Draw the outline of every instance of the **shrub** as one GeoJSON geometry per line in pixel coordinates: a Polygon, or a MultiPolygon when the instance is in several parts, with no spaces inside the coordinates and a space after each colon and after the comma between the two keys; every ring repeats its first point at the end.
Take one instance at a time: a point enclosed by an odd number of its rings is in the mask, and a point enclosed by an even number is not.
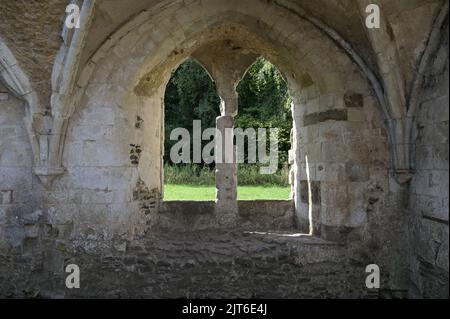
{"type": "MultiPolygon", "coordinates": [[[[182,185],[197,185],[201,186],[206,185],[215,185],[215,170],[207,166],[203,166],[195,164],[186,164],[182,165],[166,165],[164,169],[165,183],[167,184],[182,185]]],[[[288,186],[289,184],[288,180],[289,172],[288,166],[285,166],[274,174],[266,175],[260,174],[258,165],[240,164],[238,168],[238,184],[245,186],[262,186],[267,185],[288,186]]]]}

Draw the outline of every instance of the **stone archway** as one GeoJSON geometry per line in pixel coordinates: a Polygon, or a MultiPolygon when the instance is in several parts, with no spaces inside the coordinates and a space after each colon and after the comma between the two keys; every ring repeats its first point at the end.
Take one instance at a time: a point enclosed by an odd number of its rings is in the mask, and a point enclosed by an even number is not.
{"type": "Polygon", "coordinates": [[[64,24],[66,0],[42,1],[0,1],[0,266],[4,281],[0,280],[0,295],[26,297],[126,296],[131,297],[279,297],[283,298],[338,297],[448,297],[448,0],[385,1],[273,0],[129,0],[125,1],[95,0],[74,1],[80,6],[79,29],[64,24]],[[166,206],[162,196],[163,93],[171,74],[186,58],[197,58],[219,85],[223,113],[217,122],[222,130],[233,127],[236,101],[235,82],[255,56],[262,56],[277,66],[286,79],[293,102],[292,165],[293,199],[280,209],[255,201],[246,206],[236,200],[235,162],[226,163],[218,169],[217,202],[175,208],[166,206]],[[69,292],[63,288],[65,262],[79,264],[86,287],[69,292]],[[375,263],[381,270],[381,289],[375,294],[364,289],[364,266],[375,263]],[[364,22],[369,4],[380,7],[380,28],[370,29],[364,22]]]}
{"type": "MultiPolygon", "coordinates": [[[[314,233],[333,238],[340,236],[344,229],[362,231],[367,223],[365,208],[367,199],[364,192],[375,184],[384,186],[387,182],[387,147],[386,134],[376,99],[371,92],[369,84],[349,57],[332,41],[312,25],[286,10],[270,5],[258,13],[237,5],[231,12],[225,7],[215,4],[206,15],[197,10],[181,25],[175,23],[171,26],[157,23],[172,15],[175,22],[179,17],[173,7],[154,12],[145,12],[130,22],[98,50],[82,73],[80,87],[73,101],[78,101],[70,122],[64,160],[70,173],[59,181],[60,187],[91,194],[77,203],[82,210],[91,212],[79,226],[79,231],[83,233],[85,225],[102,225],[100,230],[109,233],[139,233],[151,227],[157,227],[163,217],[158,212],[162,181],[161,176],[162,97],[171,72],[188,57],[194,56],[207,68],[216,80],[223,102],[223,117],[234,115],[235,85],[250,64],[261,54],[276,64],[285,75],[294,101],[295,189],[294,195],[296,220],[299,228],[307,231],[311,218],[314,222],[314,233]],[[249,56],[235,60],[242,63],[228,65],[229,76],[224,71],[223,65],[231,61],[229,56],[223,56],[223,64],[217,64],[217,52],[228,50],[237,56],[249,56]],[[138,164],[130,163],[129,154],[137,147],[141,148],[138,164]],[[143,119],[143,124],[136,130],[136,118],[143,119]],[[96,183],[82,184],[93,176],[96,183]],[[306,172],[307,164],[310,170],[308,180],[306,172]],[[113,203],[104,198],[114,197],[113,203]],[[101,224],[92,220],[101,219],[101,224]]],[[[226,196],[221,216],[236,210],[235,201],[226,196]]],[[[224,176],[230,175],[229,168],[224,168],[224,176]]],[[[235,217],[227,218],[234,224],[235,217]]]]}

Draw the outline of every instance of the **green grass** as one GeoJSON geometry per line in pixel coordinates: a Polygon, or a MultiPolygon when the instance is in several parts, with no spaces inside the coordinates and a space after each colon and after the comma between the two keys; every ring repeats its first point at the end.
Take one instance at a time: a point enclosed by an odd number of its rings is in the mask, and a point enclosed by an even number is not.
{"type": "MultiPolygon", "coordinates": [[[[171,185],[191,185],[202,186],[215,185],[215,170],[195,164],[187,164],[185,165],[165,165],[164,172],[165,183],[171,185]]],[[[281,168],[274,174],[261,174],[257,165],[251,164],[240,164],[237,171],[238,185],[245,186],[275,185],[283,187],[288,187],[289,185],[288,179],[289,173],[289,168],[285,166],[281,168]]]]}
{"type": "Polygon", "coordinates": [[[291,191],[291,187],[282,186],[273,186],[238,186],[238,200],[288,200],[290,196],[291,191]]]}
{"type": "MultiPolygon", "coordinates": [[[[164,169],[165,182],[164,201],[214,201],[216,196],[215,181],[215,170],[207,167],[203,167],[199,165],[176,165],[172,166],[166,165],[164,169]]],[[[280,168],[275,174],[268,175],[260,174],[258,165],[240,164],[238,168],[237,175],[239,187],[238,188],[238,200],[287,200],[290,196],[291,188],[288,183],[289,167],[280,168]]]]}
{"type": "MultiPolygon", "coordinates": [[[[214,186],[204,186],[180,185],[166,184],[164,192],[164,201],[214,201],[216,190],[214,186]]],[[[238,200],[285,200],[289,199],[291,188],[284,186],[238,186],[238,200]]]]}

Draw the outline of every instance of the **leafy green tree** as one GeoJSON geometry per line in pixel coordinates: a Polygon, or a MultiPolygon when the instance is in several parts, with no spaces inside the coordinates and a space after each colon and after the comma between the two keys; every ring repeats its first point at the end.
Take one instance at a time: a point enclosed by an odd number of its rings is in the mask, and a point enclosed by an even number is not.
{"type": "MultiPolygon", "coordinates": [[[[236,119],[236,127],[245,128],[279,128],[279,137],[280,167],[287,163],[288,153],[290,146],[290,134],[292,126],[292,119],[290,107],[291,102],[288,91],[287,85],[282,75],[275,66],[263,58],[257,60],[247,72],[237,89],[239,96],[239,113],[236,119]]],[[[215,127],[216,119],[220,114],[219,106],[220,101],[214,84],[206,71],[195,60],[188,60],[179,67],[168,83],[165,96],[165,162],[169,164],[170,149],[177,141],[170,141],[170,133],[174,128],[181,127],[192,131],[193,120],[202,120],[202,128],[215,127]]]]}
{"type": "Polygon", "coordinates": [[[261,58],[253,64],[244,77],[237,89],[239,96],[239,111],[236,120],[236,127],[245,128],[277,128],[279,129],[279,158],[280,166],[286,165],[288,160],[288,152],[290,148],[290,136],[292,127],[291,102],[286,82],[283,76],[275,66],[263,58],[261,58]]]}
{"type": "Polygon", "coordinates": [[[176,71],[171,78],[167,86],[165,94],[165,162],[170,164],[170,149],[177,141],[170,141],[170,134],[173,129],[178,128],[185,128],[192,132],[192,128],[193,120],[201,120],[203,128],[215,127],[217,117],[220,116],[220,100],[216,92],[215,86],[208,74],[195,60],[186,60],[176,71]]]}

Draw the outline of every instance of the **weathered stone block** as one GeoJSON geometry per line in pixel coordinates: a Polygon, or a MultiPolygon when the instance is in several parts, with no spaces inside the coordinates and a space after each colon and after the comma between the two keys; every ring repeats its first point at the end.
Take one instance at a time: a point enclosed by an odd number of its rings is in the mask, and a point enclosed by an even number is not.
{"type": "Polygon", "coordinates": [[[337,122],[324,122],[319,124],[319,141],[322,142],[330,142],[343,143],[344,133],[345,133],[348,122],[343,121],[339,121],[337,122]]]}
{"type": "Polygon", "coordinates": [[[39,229],[38,225],[25,225],[25,237],[28,238],[38,238],[39,236],[39,229]]]}
{"type": "Polygon", "coordinates": [[[0,190],[0,205],[5,205],[12,204],[13,202],[13,191],[9,190],[0,190]]]}
{"type": "Polygon", "coordinates": [[[305,163],[301,163],[299,168],[300,172],[299,176],[301,180],[307,180],[308,178],[311,180],[318,180],[316,173],[316,164],[314,163],[309,163],[308,165],[305,163]]]}
{"type": "Polygon", "coordinates": [[[316,142],[319,140],[319,126],[315,125],[311,125],[313,126],[302,127],[299,129],[298,134],[297,140],[302,144],[308,144],[316,142]]]}
{"type": "Polygon", "coordinates": [[[353,122],[365,122],[366,120],[364,109],[355,108],[352,108],[348,109],[348,121],[353,122]]]}
{"type": "Polygon", "coordinates": [[[431,161],[434,165],[433,166],[434,169],[439,170],[445,170],[449,168],[449,145],[448,143],[446,144],[434,144],[431,149],[432,154],[431,155],[431,161]]]}
{"type": "Polygon", "coordinates": [[[69,185],[75,188],[94,189],[107,189],[109,181],[109,170],[105,168],[87,167],[74,167],[68,169],[69,177],[69,185]]]}
{"type": "Polygon", "coordinates": [[[312,204],[316,205],[320,205],[321,203],[321,182],[317,181],[310,181],[311,188],[311,192],[309,190],[309,185],[308,181],[301,181],[300,184],[300,194],[302,203],[309,204],[309,194],[311,193],[311,198],[312,204]]]}
{"type": "Polygon", "coordinates": [[[306,163],[307,158],[309,163],[314,163],[320,160],[322,144],[320,143],[310,143],[308,144],[300,145],[300,163],[306,163]]]}
{"type": "Polygon", "coordinates": [[[352,158],[352,154],[350,154],[348,146],[342,143],[324,142],[320,144],[320,156],[318,156],[318,162],[327,163],[343,163],[352,158]]]}
{"type": "Polygon", "coordinates": [[[418,194],[416,194],[416,200],[414,204],[415,205],[415,209],[419,214],[419,216],[425,216],[442,220],[442,221],[449,220],[448,211],[445,206],[444,203],[445,198],[437,196],[433,196],[418,194]]]}
{"type": "Polygon", "coordinates": [[[345,121],[348,119],[347,110],[330,110],[323,112],[319,113],[319,122],[323,122],[332,120],[337,121],[345,121]]]}
{"type": "Polygon", "coordinates": [[[344,102],[346,107],[351,108],[362,108],[364,105],[364,98],[362,94],[345,94],[344,97],[344,102]]]}
{"type": "Polygon", "coordinates": [[[320,96],[320,102],[319,111],[321,112],[329,110],[335,108],[336,102],[336,95],[334,94],[325,94],[320,96]]]}
{"type": "Polygon", "coordinates": [[[12,190],[19,189],[23,191],[26,190],[30,190],[32,187],[32,179],[31,168],[27,169],[26,168],[4,167],[0,167],[0,189],[10,189],[12,190]]]}
{"type": "Polygon", "coordinates": [[[299,81],[300,81],[300,85],[304,88],[307,88],[313,85],[314,83],[313,79],[312,78],[308,73],[305,73],[301,75],[299,81]]]}
{"type": "Polygon", "coordinates": [[[340,110],[334,109],[336,110],[328,110],[323,112],[308,114],[304,116],[303,125],[306,126],[314,125],[322,122],[331,121],[347,121],[348,117],[347,112],[347,110],[340,110]]]}
{"type": "Polygon", "coordinates": [[[342,179],[345,173],[345,165],[343,164],[329,163],[317,163],[316,166],[316,180],[321,181],[334,182],[339,180],[339,179],[343,180],[342,179]]]}
{"type": "Polygon", "coordinates": [[[364,182],[369,180],[369,175],[370,177],[368,166],[363,164],[355,163],[348,162],[347,164],[346,162],[346,173],[350,182],[364,182]]]}

